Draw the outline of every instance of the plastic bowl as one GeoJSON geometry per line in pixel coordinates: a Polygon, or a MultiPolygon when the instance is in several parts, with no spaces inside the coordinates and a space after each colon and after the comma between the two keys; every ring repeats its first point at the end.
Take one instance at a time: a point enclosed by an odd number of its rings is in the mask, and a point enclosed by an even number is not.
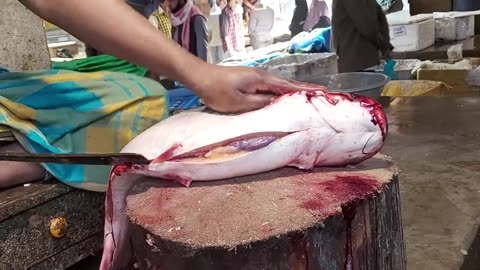
{"type": "Polygon", "coordinates": [[[356,72],[352,73],[344,73],[332,75],[316,76],[308,78],[298,78],[299,81],[326,86],[329,92],[339,92],[352,93],[369,97],[378,100],[380,100],[382,92],[386,84],[390,81],[389,77],[383,74],[368,72],[356,72]]]}

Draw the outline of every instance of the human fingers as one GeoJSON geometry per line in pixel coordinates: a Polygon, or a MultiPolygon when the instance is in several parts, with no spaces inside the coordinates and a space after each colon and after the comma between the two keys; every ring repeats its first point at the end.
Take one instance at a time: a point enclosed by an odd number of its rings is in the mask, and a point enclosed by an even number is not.
{"type": "Polygon", "coordinates": [[[270,73],[256,68],[255,72],[256,77],[256,81],[250,89],[249,93],[255,93],[264,92],[279,95],[281,95],[292,91],[290,83],[286,80],[273,75],[270,73]]]}
{"type": "Polygon", "coordinates": [[[326,91],[327,89],[325,86],[316,84],[303,82],[294,80],[289,80],[288,83],[289,83],[289,87],[295,89],[292,91],[326,91]]]}
{"type": "Polygon", "coordinates": [[[320,85],[309,83],[302,82],[294,80],[288,80],[282,79],[271,74],[265,71],[257,70],[261,78],[261,82],[256,85],[257,89],[255,90],[262,92],[262,91],[267,92],[271,92],[277,94],[285,94],[290,92],[307,91],[327,91],[326,87],[320,85]]]}

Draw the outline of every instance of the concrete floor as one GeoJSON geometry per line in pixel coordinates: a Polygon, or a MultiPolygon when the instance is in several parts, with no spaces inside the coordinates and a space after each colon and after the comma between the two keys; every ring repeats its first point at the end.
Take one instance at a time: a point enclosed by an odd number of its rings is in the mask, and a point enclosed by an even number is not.
{"type": "MultiPolygon", "coordinates": [[[[408,270],[422,270],[426,269],[441,270],[469,270],[480,269],[480,260],[479,247],[472,247],[472,243],[476,235],[480,221],[480,131],[480,98],[430,97],[405,98],[401,105],[386,107],[389,123],[389,136],[383,152],[394,157],[401,169],[400,181],[404,230],[407,249],[408,270]],[[466,258],[470,263],[461,267],[466,258]]],[[[99,256],[81,263],[73,269],[98,269],[99,256]]],[[[476,244],[480,246],[479,239],[476,244]]]]}
{"type": "MultiPolygon", "coordinates": [[[[406,98],[406,103],[393,107],[386,108],[389,116],[389,137],[383,152],[394,157],[402,171],[400,178],[403,222],[407,249],[408,270],[416,270],[432,269],[439,270],[460,269],[465,257],[479,255],[470,253],[469,249],[480,224],[480,135],[480,126],[477,121],[480,117],[480,98],[428,97],[406,98]]],[[[480,269],[480,261],[473,262],[475,267],[462,269],[480,269]]]]}

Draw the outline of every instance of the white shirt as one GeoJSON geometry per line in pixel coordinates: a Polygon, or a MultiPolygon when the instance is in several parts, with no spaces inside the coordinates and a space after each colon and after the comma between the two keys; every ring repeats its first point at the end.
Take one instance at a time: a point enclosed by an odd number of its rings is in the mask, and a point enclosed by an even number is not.
{"type": "Polygon", "coordinates": [[[272,34],[271,33],[275,22],[274,11],[273,9],[265,5],[259,5],[257,4],[252,12],[251,11],[249,22],[249,33],[263,40],[271,39],[272,34]]]}

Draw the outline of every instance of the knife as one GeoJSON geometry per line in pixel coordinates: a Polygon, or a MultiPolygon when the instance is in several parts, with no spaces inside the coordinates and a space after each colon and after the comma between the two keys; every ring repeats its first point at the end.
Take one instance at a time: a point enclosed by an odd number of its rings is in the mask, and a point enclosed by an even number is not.
{"type": "Polygon", "coordinates": [[[142,156],[144,155],[129,153],[116,153],[108,154],[110,153],[94,154],[42,154],[20,153],[8,153],[0,153],[0,161],[32,162],[41,163],[49,163],[72,164],[99,165],[143,165],[148,164],[152,161],[142,156]]]}

